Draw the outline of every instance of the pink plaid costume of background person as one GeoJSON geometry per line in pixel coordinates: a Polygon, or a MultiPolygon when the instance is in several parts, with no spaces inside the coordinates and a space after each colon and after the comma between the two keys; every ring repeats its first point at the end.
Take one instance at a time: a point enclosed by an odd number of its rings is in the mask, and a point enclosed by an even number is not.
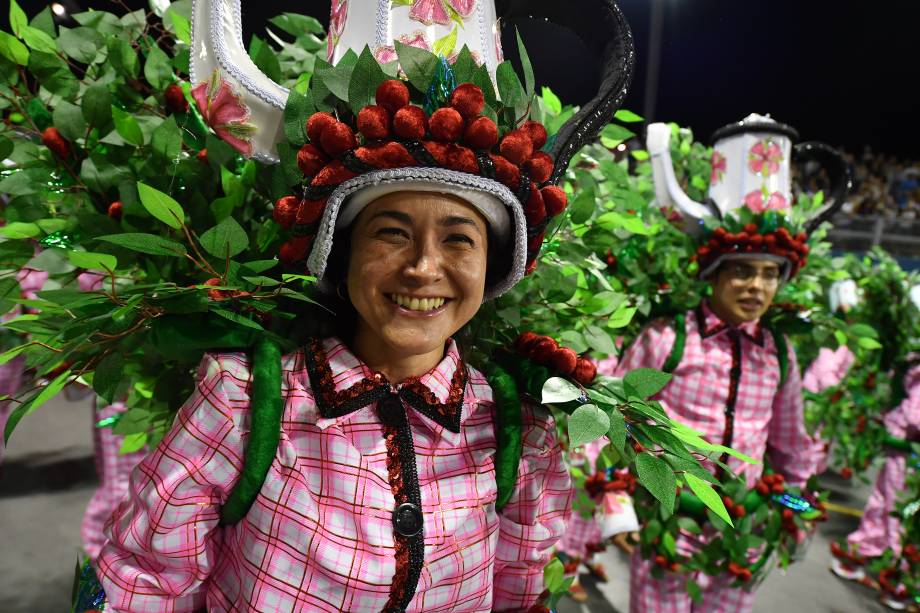
{"type": "MultiPolygon", "coordinates": [[[[181,409],[174,428],[132,474],[131,497],[118,508],[108,529],[111,539],[104,547],[96,566],[114,611],[166,612],[207,611],[380,611],[388,599],[395,569],[392,515],[395,500],[388,481],[383,427],[372,405],[336,418],[320,417],[311,391],[303,350],[284,357],[282,391],[285,401],[280,444],[264,484],[248,515],[236,525],[217,527],[219,509],[240,474],[248,430],[250,367],[242,353],[205,356],[199,369],[197,390],[181,409]]],[[[500,515],[496,513],[494,406],[488,381],[470,368],[461,415],[461,431],[456,435],[415,410],[407,409],[415,446],[424,521],[425,562],[409,611],[479,611],[527,609],[543,589],[543,567],[570,514],[572,490],[551,416],[544,409],[524,406],[523,452],[515,494],[500,515]]],[[[345,390],[373,373],[335,339],[323,343],[337,390],[345,390]]],[[[452,342],[445,359],[419,380],[443,402],[460,358],[452,342]]]]}
{"type": "MultiPolygon", "coordinates": [[[[889,547],[899,556],[901,549],[901,524],[898,518],[890,515],[904,486],[907,458],[904,452],[890,451],[876,481],[857,530],[846,538],[852,551],[866,557],[878,557],[889,547]]],[[[910,440],[920,440],[920,365],[912,368],[905,377],[904,384],[907,396],[898,407],[889,412],[884,419],[886,429],[893,436],[910,440]]]]}
{"type": "MultiPolygon", "coordinates": [[[[846,345],[841,345],[835,350],[821,348],[817,357],[807,368],[803,377],[803,389],[813,393],[818,393],[830,387],[838,385],[844,378],[855,360],[855,356],[846,345]]],[[[823,473],[827,468],[827,460],[830,448],[828,443],[815,436],[815,451],[816,473],[823,473]]]]}
{"type": "Polygon", "coordinates": [[[96,422],[124,412],[126,408],[123,403],[116,403],[97,411],[94,402],[93,419],[94,460],[99,483],[87,507],[81,526],[81,533],[85,553],[92,561],[97,558],[105,540],[103,529],[118,505],[127,495],[131,471],[146,455],[145,450],[124,454],[119,453],[124,437],[115,434],[110,427],[95,427],[96,422]]]}
{"type": "MultiPolygon", "coordinates": [[[[578,513],[573,513],[566,527],[566,531],[559,543],[558,549],[567,555],[578,558],[587,559],[591,557],[587,549],[588,545],[600,544],[602,537],[602,531],[601,520],[598,514],[601,510],[597,509],[597,513],[587,518],[578,513]]],[[[593,474],[597,459],[601,451],[608,443],[608,439],[604,436],[599,439],[585,444],[578,450],[577,462],[572,456],[574,452],[569,451],[569,462],[574,466],[583,466],[587,476],[593,474]]]]}
{"type": "MultiPolygon", "coordinates": [[[[814,473],[814,451],[812,441],[804,427],[800,376],[795,354],[790,347],[787,379],[781,389],[779,363],[772,335],[761,329],[757,322],[744,323],[734,333],[704,304],[701,308],[704,323],[701,329],[695,310],[686,313],[686,340],[681,363],[673,370],[674,379],[656,396],[671,417],[699,431],[709,440],[722,444],[726,422],[725,409],[729,397],[732,363],[731,335],[738,334],[741,348],[740,375],[734,412],[733,448],[754,458],[769,457],[773,469],[785,475],[790,484],[801,485],[814,473]]],[[[636,553],[631,568],[631,611],[638,613],[649,611],[683,612],[688,611],[730,611],[734,613],[748,611],[753,607],[754,593],[728,587],[727,577],[693,577],[703,588],[705,605],[694,605],[685,590],[686,574],[668,573],[661,579],[652,578],[650,566],[636,553]]],[[[645,329],[626,353],[617,370],[619,376],[641,367],[661,369],[671,352],[676,336],[670,321],[657,320],[645,329]]],[[[764,467],[729,458],[729,466],[753,487],[764,467]]],[[[685,535],[678,541],[678,550],[687,552],[700,545],[697,540],[685,535]]]]}

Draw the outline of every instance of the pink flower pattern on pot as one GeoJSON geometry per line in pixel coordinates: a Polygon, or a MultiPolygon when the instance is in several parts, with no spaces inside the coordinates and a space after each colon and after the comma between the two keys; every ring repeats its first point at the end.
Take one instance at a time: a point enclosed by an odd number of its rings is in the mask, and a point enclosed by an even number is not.
{"type": "Polygon", "coordinates": [[[724,155],[717,151],[713,151],[711,159],[711,176],[710,181],[711,185],[714,185],[723,179],[727,168],[727,161],[724,155]]]}
{"type": "Polygon", "coordinates": [[[335,49],[343,33],[347,18],[348,4],[348,0],[332,0],[330,17],[329,30],[327,37],[327,60],[331,60],[334,54],[335,49]]]}
{"type": "Polygon", "coordinates": [[[782,151],[779,145],[770,140],[761,140],[756,143],[749,152],[748,165],[751,171],[755,174],[759,174],[766,177],[776,173],[780,170],[780,163],[783,159],[782,151]]]}
{"type": "Polygon", "coordinates": [[[767,193],[763,190],[755,190],[748,193],[744,198],[744,203],[749,209],[755,213],[761,213],[770,210],[783,210],[788,208],[788,202],[783,193],[776,191],[772,193],[767,193]]]}
{"type": "Polygon", "coordinates": [[[428,25],[438,24],[443,25],[449,24],[452,18],[460,17],[461,21],[470,16],[475,8],[476,0],[413,0],[410,12],[410,18],[428,25]]]}
{"type": "Polygon", "coordinates": [[[257,127],[248,123],[250,111],[216,69],[210,79],[192,88],[191,93],[206,124],[212,128],[218,136],[243,155],[248,156],[252,154],[252,137],[257,127]]]}
{"type": "MultiPolygon", "coordinates": [[[[430,51],[432,50],[431,46],[424,33],[420,30],[416,30],[411,35],[405,34],[399,36],[397,40],[402,44],[430,51]]],[[[374,51],[374,56],[377,61],[381,63],[388,63],[398,59],[397,53],[394,45],[378,46],[374,51]]]]}

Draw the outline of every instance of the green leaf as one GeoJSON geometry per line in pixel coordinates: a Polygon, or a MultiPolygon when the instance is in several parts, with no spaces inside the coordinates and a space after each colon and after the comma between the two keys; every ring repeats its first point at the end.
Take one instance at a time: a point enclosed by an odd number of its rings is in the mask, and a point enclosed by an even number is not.
{"type": "Polygon", "coordinates": [[[64,98],[69,99],[79,91],[79,82],[71,72],[67,63],[56,54],[34,51],[29,56],[29,69],[45,89],[64,98]]]}
{"type": "Polygon", "coordinates": [[[0,135],[0,160],[4,160],[8,158],[13,151],[15,150],[15,146],[12,140],[4,136],[0,135]]]}
{"type": "Polygon", "coordinates": [[[878,341],[872,338],[866,336],[858,338],[858,345],[863,348],[872,350],[879,349],[883,346],[878,341]]]}
{"type": "Polygon", "coordinates": [[[16,36],[21,36],[22,31],[28,24],[28,19],[25,13],[15,0],[10,0],[9,19],[11,28],[16,36]]]}
{"type": "Polygon", "coordinates": [[[128,143],[138,146],[142,146],[144,142],[143,134],[137,121],[133,115],[113,105],[111,108],[115,126],[117,133],[128,143]]]}
{"type": "Polygon", "coordinates": [[[608,319],[606,324],[608,328],[615,329],[621,328],[629,325],[638,309],[635,307],[630,306],[624,301],[608,319]]]}
{"type": "Polygon", "coordinates": [[[501,102],[507,107],[515,107],[523,102],[526,98],[524,90],[519,78],[514,70],[513,66],[508,60],[500,64],[496,71],[496,82],[501,102]]]}
{"type": "Polygon", "coordinates": [[[136,78],[139,73],[139,62],[136,51],[129,42],[118,37],[109,37],[107,42],[108,52],[108,61],[115,70],[122,75],[128,78],[136,78]]]}
{"type": "Polygon", "coordinates": [[[148,53],[144,67],[144,73],[145,77],[155,89],[163,89],[167,86],[172,83],[174,75],[172,66],[169,57],[158,46],[153,46],[148,53]]]}
{"type": "Polygon", "coordinates": [[[141,450],[146,445],[147,439],[147,432],[138,432],[125,435],[118,453],[123,455],[124,454],[133,453],[141,450]]]}
{"type": "Polygon", "coordinates": [[[584,336],[594,350],[610,355],[615,354],[617,350],[614,342],[610,335],[601,328],[594,325],[588,324],[584,332],[584,336]]]}
{"type": "Polygon", "coordinates": [[[400,65],[414,87],[421,92],[426,92],[434,77],[438,62],[437,56],[426,50],[404,44],[397,40],[395,44],[400,65]]]}
{"type": "Polygon", "coordinates": [[[104,271],[115,271],[117,264],[117,260],[115,256],[108,254],[77,251],[71,250],[67,252],[69,261],[75,266],[80,268],[104,271]]]}
{"type": "Polygon", "coordinates": [[[211,308],[210,312],[214,313],[229,320],[246,327],[255,329],[264,332],[264,328],[260,324],[255,321],[234,312],[223,309],[215,308],[211,308]]]}
{"type": "Polygon", "coordinates": [[[52,13],[49,6],[47,6],[41,11],[31,20],[30,25],[44,32],[53,38],[57,37],[57,33],[52,13]]]}
{"type": "Polygon", "coordinates": [[[80,107],[63,100],[58,103],[53,112],[54,125],[67,140],[74,141],[84,137],[86,132],[86,124],[80,107]]]}
{"type": "Polygon", "coordinates": [[[182,149],[182,133],[176,122],[173,115],[163,121],[151,134],[151,149],[169,161],[173,161],[177,159],[182,149]]]}
{"type": "Polygon", "coordinates": [[[476,61],[468,47],[464,44],[454,61],[452,68],[456,79],[458,83],[470,82],[474,71],[477,67],[476,61]]]}
{"type": "Polygon", "coordinates": [[[668,383],[672,379],[671,375],[657,370],[646,368],[641,368],[628,372],[624,378],[624,383],[632,387],[635,391],[637,395],[643,398],[648,398],[660,392],[668,383]]]}
{"type": "Polygon", "coordinates": [[[550,112],[556,115],[560,114],[562,111],[562,104],[560,100],[549,87],[543,86],[541,92],[541,96],[546,107],[550,112]]]}
{"type": "Polygon", "coordinates": [[[84,118],[88,124],[98,128],[107,124],[112,119],[112,96],[105,84],[97,83],[88,87],[82,96],[81,106],[84,118]]]}
{"type": "Polygon", "coordinates": [[[545,588],[551,592],[555,592],[560,590],[562,586],[564,578],[564,566],[558,557],[553,557],[551,561],[544,567],[544,582],[545,588]]]}
{"type": "Polygon", "coordinates": [[[535,89],[535,82],[534,73],[531,61],[521,38],[519,30],[516,28],[515,32],[517,41],[518,50],[524,73],[526,98],[529,99],[533,96],[535,89]]]}
{"type": "Polygon", "coordinates": [[[595,440],[606,434],[610,426],[609,416],[594,404],[586,404],[577,408],[568,418],[568,427],[569,443],[572,448],[595,440]]]}
{"type": "Polygon", "coordinates": [[[621,451],[624,449],[626,441],[626,428],[625,420],[620,410],[615,408],[608,413],[610,426],[607,433],[608,438],[617,450],[621,451]]]}
{"type": "Polygon", "coordinates": [[[57,376],[38,393],[25,402],[16,407],[10,414],[7,421],[4,433],[6,443],[8,444],[11,435],[16,426],[23,417],[27,415],[58,394],[68,381],[72,371],[68,369],[57,376]]]}
{"type": "MultiPolygon", "coordinates": [[[[41,233],[41,229],[37,224],[24,222],[11,222],[0,228],[0,234],[11,239],[20,239],[38,237],[41,233]]],[[[0,183],[0,188],[2,188],[3,183],[0,183]]]]}
{"type": "Polygon", "coordinates": [[[0,314],[7,314],[16,304],[16,300],[20,298],[21,287],[15,278],[9,277],[0,279],[0,314]]]}
{"type": "Polygon", "coordinates": [[[577,224],[581,224],[586,222],[593,216],[597,202],[596,194],[593,188],[580,190],[569,208],[570,215],[572,223],[577,224]]]}
{"type": "Polygon", "coordinates": [[[458,26],[455,25],[450,33],[435,41],[433,48],[433,52],[437,55],[443,57],[450,57],[453,53],[457,42],[458,26]]]}
{"type": "Polygon", "coordinates": [[[249,245],[249,237],[236,220],[231,217],[227,217],[218,224],[201,235],[200,240],[201,245],[209,254],[221,259],[228,257],[233,257],[246,250],[249,245]]]}
{"type": "Polygon", "coordinates": [[[278,16],[271,18],[269,22],[292,36],[299,37],[306,33],[315,34],[324,34],[325,32],[321,22],[315,18],[305,15],[286,12],[278,16]]]}
{"type": "Polygon", "coordinates": [[[638,474],[638,480],[655,498],[659,500],[668,513],[673,513],[677,486],[676,479],[669,465],[663,460],[647,452],[642,452],[637,456],[635,461],[638,474]]]}
{"type": "Polygon", "coordinates": [[[58,49],[54,39],[42,30],[29,26],[25,26],[21,32],[21,38],[26,45],[33,50],[45,53],[52,54],[57,53],[58,49]]]}
{"type": "Polygon", "coordinates": [[[30,54],[28,48],[13,36],[6,32],[0,31],[0,55],[17,64],[25,66],[29,63],[30,54]]]}
{"type": "Polygon", "coordinates": [[[702,592],[701,588],[697,582],[688,576],[686,584],[686,590],[691,599],[694,604],[699,604],[702,600],[702,592]]]}
{"type": "Polygon", "coordinates": [[[715,491],[709,483],[689,473],[684,473],[683,478],[695,495],[711,510],[720,518],[728,524],[733,526],[731,519],[720,496],[715,491]]]}
{"type": "Polygon", "coordinates": [[[679,527],[683,530],[692,534],[702,534],[702,529],[700,526],[695,520],[688,516],[682,516],[677,518],[677,522],[679,527]]]}
{"type": "Polygon", "coordinates": [[[348,98],[349,106],[356,115],[366,106],[375,103],[375,94],[377,89],[387,78],[368,46],[365,46],[360,55],[357,63],[352,71],[351,78],[348,89],[348,98]]]}
{"type": "Polygon", "coordinates": [[[191,45],[191,27],[190,20],[185,16],[180,14],[172,8],[167,11],[167,15],[171,18],[174,31],[178,40],[179,40],[187,45],[191,45]]]}
{"type": "Polygon", "coordinates": [[[480,65],[474,70],[471,82],[480,87],[483,91],[487,106],[482,115],[487,115],[491,107],[495,107],[497,103],[496,93],[494,85],[488,69],[484,65],[480,65]]]}
{"type": "Polygon", "coordinates": [[[285,135],[289,142],[299,148],[308,141],[305,129],[306,122],[315,110],[315,106],[313,103],[312,94],[302,94],[292,89],[287,99],[283,115],[283,126],[285,135]]]}
{"type": "Polygon", "coordinates": [[[578,399],[582,397],[582,390],[565,378],[557,377],[551,377],[543,383],[541,402],[544,404],[554,404],[563,403],[578,399]]]}
{"type": "Polygon", "coordinates": [[[66,55],[79,62],[86,64],[92,63],[105,42],[101,35],[94,29],[86,27],[80,27],[73,29],[61,27],[58,42],[61,49],[66,55]]]}
{"type": "Polygon", "coordinates": [[[172,228],[177,229],[181,229],[185,220],[185,214],[180,204],[168,195],[141,182],[137,183],[138,192],[141,202],[145,209],[155,218],[172,228]]]}
{"type": "Polygon", "coordinates": [[[282,77],[281,68],[277,53],[264,41],[260,37],[253,35],[251,39],[248,54],[258,68],[268,77],[276,82],[283,81],[282,77]]]}
{"type": "Polygon", "coordinates": [[[614,119],[621,121],[625,123],[639,123],[644,121],[643,117],[640,116],[631,111],[624,109],[619,109],[614,115],[614,119]]]}
{"type": "Polygon", "coordinates": [[[121,233],[96,237],[96,239],[123,247],[130,250],[151,255],[161,255],[177,257],[182,257],[186,252],[185,247],[181,244],[156,235],[141,233],[121,233]]]}
{"type": "Polygon", "coordinates": [[[93,377],[93,389],[110,404],[114,401],[114,398],[117,387],[121,380],[125,361],[124,356],[120,353],[116,352],[112,352],[100,361],[96,366],[93,377]]]}

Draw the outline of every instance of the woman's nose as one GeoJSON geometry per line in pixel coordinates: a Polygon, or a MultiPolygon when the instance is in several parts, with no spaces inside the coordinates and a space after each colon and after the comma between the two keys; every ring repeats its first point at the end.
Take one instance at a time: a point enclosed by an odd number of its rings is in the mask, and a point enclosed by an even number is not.
{"type": "Polygon", "coordinates": [[[419,243],[414,253],[404,269],[405,275],[420,284],[428,284],[440,279],[443,273],[442,268],[442,257],[434,240],[426,240],[419,243]]]}

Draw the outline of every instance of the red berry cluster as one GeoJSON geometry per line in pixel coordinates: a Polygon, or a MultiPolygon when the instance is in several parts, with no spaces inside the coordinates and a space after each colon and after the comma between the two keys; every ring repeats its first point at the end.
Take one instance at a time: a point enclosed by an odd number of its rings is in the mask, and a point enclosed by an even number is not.
{"type": "MultiPolygon", "coordinates": [[[[208,293],[209,298],[214,301],[221,301],[237,297],[242,297],[251,295],[250,292],[239,290],[228,290],[210,289],[208,293]]],[[[203,283],[203,285],[210,286],[218,286],[223,285],[222,281],[218,278],[211,278],[203,283]]]]}
{"type": "Polygon", "coordinates": [[[514,350],[538,364],[548,367],[566,377],[570,377],[583,385],[588,385],[595,379],[597,372],[596,365],[590,360],[579,356],[570,348],[560,347],[556,341],[550,337],[538,335],[532,332],[523,332],[514,343],[514,350]]]}
{"type": "Polygon", "coordinates": [[[752,576],[752,571],[748,568],[742,566],[734,562],[730,562],[728,566],[728,572],[734,576],[742,582],[746,582],[750,580],[752,576]]]}
{"type": "Polygon", "coordinates": [[[833,555],[839,559],[844,561],[853,566],[859,566],[865,564],[866,560],[863,556],[856,555],[848,550],[843,548],[836,542],[832,542],[830,548],[833,555]]]}
{"type": "Polygon", "coordinates": [[[723,503],[731,517],[737,519],[743,519],[747,513],[746,509],[743,504],[734,502],[730,496],[723,496],[723,503]]]}
{"type": "Polygon", "coordinates": [[[908,543],[903,549],[903,554],[907,559],[911,565],[915,565],[920,564],[920,551],[916,545],[912,543],[908,543]]]}
{"type": "Polygon", "coordinates": [[[907,589],[900,581],[900,570],[896,568],[884,568],[878,572],[878,584],[882,591],[890,594],[897,599],[906,600],[909,596],[907,589]]]}
{"type": "Polygon", "coordinates": [[[42,143],[57,156],[63,158],[69,157],[71,150],[69,144],[55,127],[47,127],[42,133],[42,143]]]}
{"type": "Polygon", "coordinates": [[[755,486],[756,491],[763,496],[768,496],[771,494],[781,494],[785,492],[784,476],[780,474],[764,474],[755,486]]]}
{"type": "Polygon", "coordinates": [[[746,224],[740,233],[732,233],[720,226],[712,234],[707,243],[698,248],[694,256],[703,270],[721,256],[729,254],[754,254],[767,253],[787,259],[791,265],[790,276],[794,276],[807,262],[809,247],[806,242],[808,236],[802,231],[794,236],[785,228],[780,228],[776,231],[761,234],[755,224],[746,224]]]}
{"type": "Polygon", "coordinates": [[[165,107],[170,114],[177,113],[183,113],[188,111],[189,104],[180,85],[173,83],[166,87],[164,94],[165,107]]]}
{"type": "Polygon", "coordinates": [[[655,556],[654,561],[655,565],[659,567],[672,572],[676,572],[680,570],[680,564],[676,561],[670,561],[663,555],[660,554],[655,556]]]}
{"type": "MultiPolygon", "coordinates": [[[[533,271],[544,235],[542,229],[548,219],[561,213],[567,205],[567,196],[560,187],[544,184],[550,179],[554,165],[551,156],[541,151],[547,140],[546,128],[538,122],[528,121],[500,138],[498,127],[490,118],[480,115],[486,106],[482,89],[471,83],[460,84],[451,94],[447,106],[438,109],[429,117],[421,107],[410,104],[410,92],[401,80],[387,80],[376,90],[376,104],[363,108],[356,117],[355,129],[327,113],[317,112],[307,120],[306,130],[309,141],[298,151],[297,164],[309,182],[308,193],[339,185],[358,174],[343,163],[343,156],[352,155],[366,167],[380,169],[409,167],[419,164],[406,145],[417,142],[439,167],[478,175],[481,171],[476,151],[485,151],[492,163],[496,179],[521,197],[529,230],[527,272],[533,271]],[[526,197],[522,195],[522,170],[530,181],[526,197]]],[[[305,197],[287,196],[276,203],[274,220],[287,230],[293,228],[295,235],[305,236],[311,233],[326,204],[326,198],[311,200],[305,197]]],[[[305,259],[313,241],[296,241],[296,236],[282,250],[282,261],[292,263],[305,259]]]]}
{"type": "Polygon", "coordinates": [[[112,219],[117,221],[121,219],[123,210],[123,206],[122,202],[118,201],[114,201],[110,203],[107,209],[107,216],[112,219]]]}
{"type": "Polygon", "coordinates": [[[630,494],[634,493],[636,486],[636,478],[626,470],[615,471],[613,480],[607,480],[606,471],[598,471],[586,479],[584,487],[592,498],[596,498],[607,492],[623,491],[630,494]]]}

